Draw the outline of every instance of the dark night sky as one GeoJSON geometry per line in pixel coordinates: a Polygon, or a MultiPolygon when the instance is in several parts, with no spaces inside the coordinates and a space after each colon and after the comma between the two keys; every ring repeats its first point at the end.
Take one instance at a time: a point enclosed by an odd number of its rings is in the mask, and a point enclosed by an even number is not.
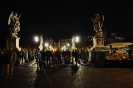
{"type": "Polygon", "coordinates": [[[23,17],[20,18],[21,28],[20,33],[19,31],[18,36],[21,38],[20,41],[29,41],[33,40],[33,36],[39,34],[43,34],[45,38],[46,37],[50,37],[57,41],[58,40],[64,38],[70,38],[74,35],[78,35],[85,36],[89,35],[91,36],[95,34],[95,32],[93,29],[92,20],[91,22],[90,17],[94,18],[95,17],[95,13],[99,13],[100,15],[104,14],[105,18],[103,26],[103,29],[105,29],[109,32],[116,32],[118,36],[132,36],[132,32],[133,28],[132,29],[133,11],[132,2],[124,0],[119,0],[121,1],[115,0],[97,0],[99,1],[93,0],[41,0],[21,0],[24,2],[20,2],[20,0],[16,1],[10,0],[12,1],[5,0],[1,0],[0,3],[0,12],[1,10],[0,17],[0,33],[1,37],[0,39],[4,39],[7,35],[6,31],[8,31],[7,23],[9,15],[10,15],[11,11],[15,11],[23,17]]]}

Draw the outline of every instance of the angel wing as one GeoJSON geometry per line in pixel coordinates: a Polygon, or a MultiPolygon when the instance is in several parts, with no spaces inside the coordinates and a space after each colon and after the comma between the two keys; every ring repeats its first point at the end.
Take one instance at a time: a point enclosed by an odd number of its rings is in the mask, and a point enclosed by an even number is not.
{"type": "Polygon", "coordinates": [[[22,17],[21,16],[21,14],[20,14],[18,18],[22,17]]]}
{"type": "Polygon", "coordinates": [[[10,25],[11,19],[13,16],[13,11],[12,11],[9,17],[8,21],[8,25],[10,25]]]}

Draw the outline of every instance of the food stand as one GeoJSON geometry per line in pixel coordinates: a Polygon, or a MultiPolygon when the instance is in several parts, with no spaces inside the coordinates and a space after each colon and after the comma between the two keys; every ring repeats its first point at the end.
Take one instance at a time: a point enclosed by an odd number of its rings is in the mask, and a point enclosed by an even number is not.
{"type": "Polygon", "coordinates": [[[112,49],[114,49],[115,47],[116,51],[115,53],[111,53],[105,56],[105,66],[108,67],[129,67],[129,68],[133,66],[133,59],[131,58],[130,57],[127,51],[128,51],[129,46],[133,44],[133,43],[127,42],[120,42],[116,43],[112,43],[111,46],[112,44],[112,49]]]}

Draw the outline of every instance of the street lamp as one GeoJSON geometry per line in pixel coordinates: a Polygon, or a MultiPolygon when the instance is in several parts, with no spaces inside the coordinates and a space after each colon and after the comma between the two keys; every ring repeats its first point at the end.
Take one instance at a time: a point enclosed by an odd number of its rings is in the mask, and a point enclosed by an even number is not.
{"type": "Polygon", "coordinates": [[[75,42],[79,42],[79,37],[77,35],[75,38],[75,42]]]}
{"type": "Polygon", "coordinates": [[[39,41],[39,40],[38,36],[35,36],[34,38],[36,43],[36,47],[37,49],[37,44],[39,41]]]}
{"type": "Polygon", "coordinates": [[[48,45],[48,43],[45,43],[46,48],[48,45]]]}
{"type": "Polygon", "coordinates": [[[67,47],[69,49],[70,44],[68,42],[67,47]]]}
{"type": "Polygon", "coordinates": [[[35,41],[38,42],[39,40],[39,39],[36,35],[35,37],[35,41]]]}
{"type": "Polygon", "coordinates": [[[79,38],[77,35],[75,38],[75,43],[77,43],[77,47],[78,49],[79,38]]]}
{"type": "Polygon", "coordinates": [[[69,47],[70,45],[68,42],[67,46],[69,47]]]}

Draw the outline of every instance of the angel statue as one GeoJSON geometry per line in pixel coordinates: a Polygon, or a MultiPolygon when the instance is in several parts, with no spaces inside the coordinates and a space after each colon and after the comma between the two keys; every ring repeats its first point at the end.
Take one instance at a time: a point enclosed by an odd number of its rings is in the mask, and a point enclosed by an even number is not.
{"type": "Polygon", "coordinates": [[[95,15],[95,19],[92,19],[91,17],[93,24],[94,30],[95,30],[97,34],[95,34],[99,37],[102,37],[103,35],[101,27],[103,27],[104,15],[102,15],[101,19],[98,13],[96,14],[95,15]]]}
{"type": "Polygon", "coordinates": [[[43,35],[41,33],[40,38],[40,46],[43,45],[43,35]]]}
{"type": "Polygon", "coordinates": [[[72,40],[72,49],[75,49],[75,37],[73,35],[72,40]]]}
{"type": "Polygon", "coordinates": [[[8,22],[9,27],[10,25],[9,32],[10,30],[10,35],[13,37],[17,37],[18,33],[20,30],[20,24],[19,20],[21,16],[21,15],[20,13],[19,17],[17,13],[12,11],[9,17],[8,22]]]}
{"type": "Polygon", "coordinates": [[[41,33],[40,37],[40,41],[39,48],[42,52],[43,48],[43,35],[41,33]]]}

